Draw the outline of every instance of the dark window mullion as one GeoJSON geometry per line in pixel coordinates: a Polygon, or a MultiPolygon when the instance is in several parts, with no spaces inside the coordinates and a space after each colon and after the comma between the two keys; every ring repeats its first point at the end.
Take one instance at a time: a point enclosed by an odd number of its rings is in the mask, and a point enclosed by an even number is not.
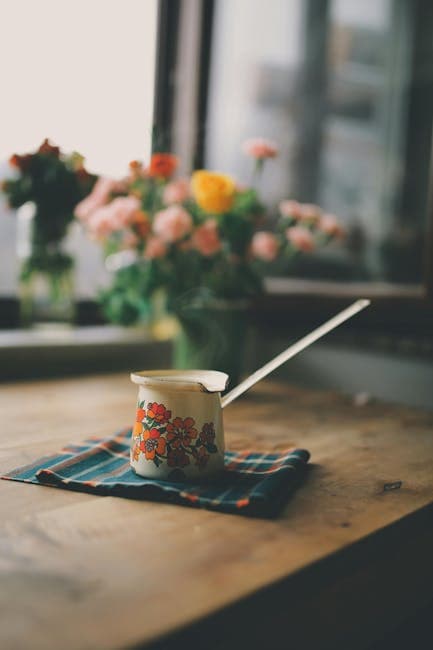
{"type": "Polygon", "coordinates": [[[172,145],[173,130],[174,104],[176,88],[176,72],[179,26],[182,0],[159,0],[157,34],[157,41],[153,123],[152,151],[169,151],[172,145]]]}

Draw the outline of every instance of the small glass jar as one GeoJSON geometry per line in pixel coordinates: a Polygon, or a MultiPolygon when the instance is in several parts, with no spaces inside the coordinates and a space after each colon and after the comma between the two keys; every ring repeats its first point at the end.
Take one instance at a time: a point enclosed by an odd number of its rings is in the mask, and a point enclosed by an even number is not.
{"type": "Polygon", "coordinates": [[[74,264],[73,258],[64,250],[64,240],[46,242],[38,235],[35,217],[35,206],[31,203],[27,203],[17,210],[17,253],[20,263],[19,291],[20,307],[20,319],[22,327],[27,327],[47,323],[69,324],[73,322],[75,310],[74,299],[74,284],[73,280],[74,264]]]}

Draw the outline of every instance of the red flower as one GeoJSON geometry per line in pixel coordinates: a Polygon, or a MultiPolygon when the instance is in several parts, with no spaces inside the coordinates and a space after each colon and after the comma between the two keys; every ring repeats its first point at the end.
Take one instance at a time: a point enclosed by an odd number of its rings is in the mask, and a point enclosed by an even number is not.
{"type": "Polygon", "coordinates": [[[208,443],[213,444],[215,439],[215,433],[214,424],[212,423],[205,423],[203,426],[202,430],[201,430],[199,438],[204,444],[208,443]]]}
{"type": "Polygon", "coordinates": [[[152,428],[154,429],[144,431],[144,439],[140,443],[140,447],[141,451],[145,453],[146,460],[154,460],[155,455],[164,455],[166,447],[166,443],[165,439],[161,437],[160,432],[156,428],[152,428]]]}
{"type": "Polygon", "coordinates": [[[138,422],[142,422],[146,416],[146,410],[142,408],[138,408],[136,414],[136,421],[138,422]]]}
{"type": "Polygon", "coordinates": [[[194,455],[196,463],[197,466],[201,469],[203,469],[206,465],[210,456],[207,452],[205,447],[204,446],[200,446],[194,450],[194,455]]]}
{"type": "Polygon", "coordinates": [[[155,420],[161,424],[166,423],[171,417],[171,411],[167,410],[163,404],[159,404],[156,402],[148,404],[148,412],[147,414],[149,418],[155,420]]]}
{"type": "Polygon", "coordinates": [[[186,454],[184,448],[174,448],[169,450],[167,458],[167,464],[171,467],[184,467],[190,463],[190,459],[186,454]]]}
{"type": "Polygon", "coordinates": [[[23,172],[30,166],[32,159],[32,155],[30,154],[21,155],[17,154],[13,154],[9,160],[9,164],[13,167],[15,167],[23,172]]]}
{"type": "Polygon", "coordinates": [[[10,157],[9,162],[10,166],[18,168],[20,168],[20,164],[21,156],[17,155],[19,154],[14,154],[10,157]]]}
{"type": "Polygon", "coordinates": [[[46,137],[38,149],[38,153],[47,154],[54,155],[52,156],[59,157],[60,153],[60,151],[59,147],[50,144],[49,140],[46,137]]]}
{"type": "Polygon", "coordinates": [[[168,153],[154,153],[151,158],[149,167],[147,171],[149,176],[167,179],[171,177],[176,169],[178,164],[178,158],[172,154],[168,153]]]}
{"type": "Polygon", "coordinates": [[[194,427],[196,421],[192,418],[188,417],[184,419],[177,417],[167,425],[167,440],[171,442],[173,447],[179,447],[182,445],[186,447],[190,446],[193,439],[197,438],[197,431],[194,427]]]}

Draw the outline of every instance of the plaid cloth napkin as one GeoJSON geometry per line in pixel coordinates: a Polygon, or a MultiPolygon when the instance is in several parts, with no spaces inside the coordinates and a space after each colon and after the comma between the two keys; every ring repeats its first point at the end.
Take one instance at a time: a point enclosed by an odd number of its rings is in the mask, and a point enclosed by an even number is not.
{"type": "Polygon", "coordinates": [[[240,452],[230,451],[225,452],[225,471],[211,483],[180,483],[147,479],[136,475],[131,469],[129,463],[129,452],[131,432],[130,428],[108,438],[91,438],[80,443],[69,445],[56,454],[39,459],[32,464],[16,469],[0,478],[52,486],[91,493],[138,499],[148,499],[197,506],[221,511],[260,516],[275,516],[299,481],[303,474],[310,455],[307,450],[293,449],[275,453],[240,452]]]}

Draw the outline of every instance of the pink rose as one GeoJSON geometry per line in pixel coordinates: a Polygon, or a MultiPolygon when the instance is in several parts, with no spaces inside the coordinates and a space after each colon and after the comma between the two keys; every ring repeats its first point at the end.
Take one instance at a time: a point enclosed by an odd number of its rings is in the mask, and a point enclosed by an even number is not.
{"type": "Polygon", "coordinates": [[[278,256],[279,244],[278,240],[274,234],[267,232],[261,231],[254,234],[251,245],[251,251],[254,257],[269,262],[273,261],[278,256]]]}
{"type": "Polygon", "coordinates": [[[93,212],[103,205],[102,203],[90,194],[80,202],[76,206],[74,211],[75,217],[81,221],[86,221],[90,216],[93,212]]]}
{"type": "Polygon", "coordinates": [[[163,201],[165,205],[170,205],[176,203],[181,203],[188,199],[190,195],[190,183],[188,179],[179,179],[171,182],[166,185],[163,192],[163,201]]]}
{"type": "Polygon", "coordinates": [[[217,222],[213,219],[209,219],[196,229],[192,237],[193,246],[204,256],[212,256],[221,250],[221,243],[218,232],[217,222]]]}
{"type": "Polygon", "coordinates": [[[191,215],[183,208],[178,205],[173,205],[163,210],[157,212],[154,219],[153,227],[154,233],[167,243],[172,243],[181,239],[191,231],[193,223],[191,215]]]}
{"type": "Polygon", "coordinates": [[[99,208],[92,213],[87,220],[87,226],[92,235],[98,238],[104,238],[110,235],[114,232],[119,231],[134,223],[137,213],[141,208],[140,201],[135,197],[129,196],[127,197],[118,197],[112,200],[110,203],[99,208]]]}
{"type": "Polygon", "coordinates": [[[87,225],[90,235],[98,239],[104,239],[116,231],[120,229],[117,221],[110,206],[106,205],[99,208],[92,213],[90,218],[87,221],[87,225]]]}
{"type": "Polygon", "coordinates": [[[300,218],[301,214],[301,205],[299,202],[292,200],[284,200],[280,202],[279,207],[280,214],[284,217],[292,218],[296,219],[300,218]]]}
{"type": "Polygon", "coordinates": [[[325,214],[320,218],[319,225],[319,229],[323,231],[326,234],[332,237],[344,237],[344,230],[340,223],[335,215],[331,214],[325,214]]]}
{"type": "Polygon", "coordinates": [[[110,198],[112,194],[120,193],[126,190],[125,183],[117,180],[106,177],[100,177],[96,182],[91,193],[76,206],[75,211],[75,215],[79,220],[86,221],[91,215],[95,211],[106,204],[110,198]]]}
{"type": "Polygon", "coordinates": [[[304,252],[310,252],[314,250],[315,246],[314,239],[310,231],[306,228],[302,226],[295,226],[286,229],[286,236],[288,241],[294,248],[304,252]]]}
{"type": "Polygon", "coordinates": [[[167,246],[164,241],[159,238],[155,236],[151,236],[147,241],[146,246],[144,252],[144,256],[148,259],[157,259],[165,256],[167,250],[167,246]]]}
{"type": "Polygon", "coordinates": [[[117,223],[120,229],[128,226],[134,223],[138,212],[141,211],[141,202],[136,196],[128,196],[126,197],[118,197],[112,200],[108,207],[111,209],[113,218],[117,223]]]}
{"type": "Polygon", "coordinates": [[[277,156],[279,151],[277,146],[275,142],[262,138],[255,138],[246,140],[242,147],[244,153],[256,159],[261,160],[268,158],[273,158],[277,156]]]}

